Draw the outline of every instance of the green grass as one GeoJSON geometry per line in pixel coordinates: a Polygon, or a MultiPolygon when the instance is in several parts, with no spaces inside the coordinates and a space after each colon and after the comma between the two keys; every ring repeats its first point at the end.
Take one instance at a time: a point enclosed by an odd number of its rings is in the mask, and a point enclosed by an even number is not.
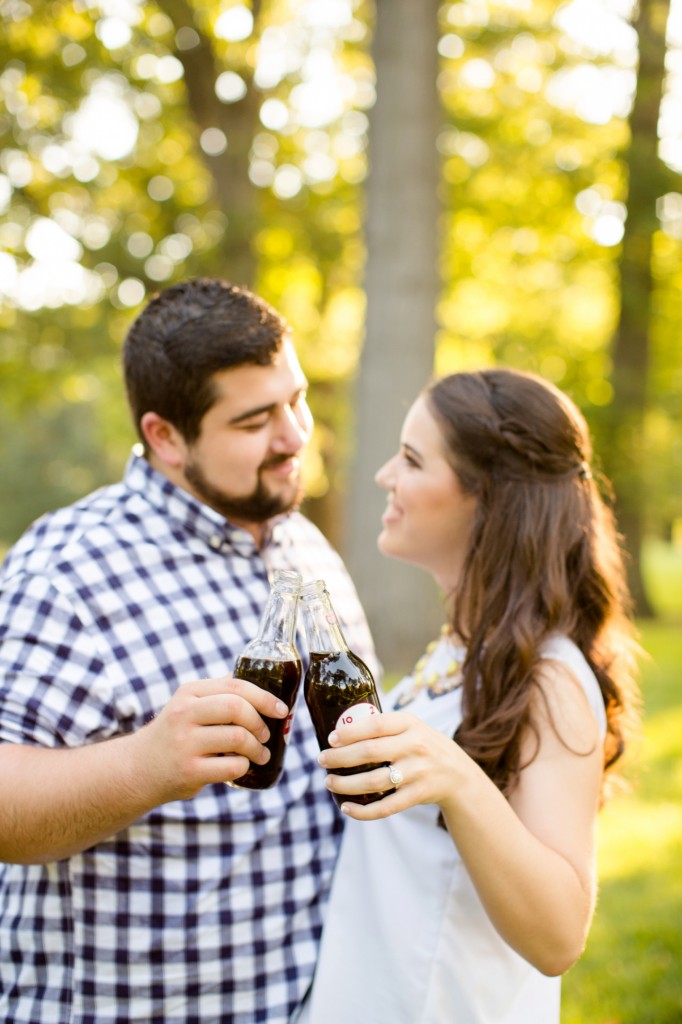
{"type": "Polygon", "coordinates": [[[652,622],[642,628],[642,643],[652,659],[642,667],[645,714],[644,737],[637,757],[638,781],[632,793],[616,798],[601,812],[599,854],[600,897],[588,944],[582,959],[564,978],[563,1024],[681,1024],[682,1011],[682,689],[679,682],[682,663],[682,626],[652,622]]]}

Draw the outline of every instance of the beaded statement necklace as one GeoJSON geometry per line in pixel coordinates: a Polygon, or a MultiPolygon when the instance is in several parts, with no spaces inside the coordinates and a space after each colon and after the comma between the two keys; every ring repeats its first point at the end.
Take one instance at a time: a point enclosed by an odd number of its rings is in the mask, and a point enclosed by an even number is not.
{"type": "Polygon", "coordinates": [[[395,708],[402,708],[413,701],[420,691],[425,690],[431,700],[460,687],[462,683],[461,671],[463,659],[452,656],[445,664],[443,669],[439,670],[430,666],[433,653],[442,642],[444,638],[452,638],[452,627],[445,624],[441,629],[439,638],[430,642],[427,646],[424,653],[417,662],[411,674],[412,683],[400,697],[396,703],[395,708]]]}

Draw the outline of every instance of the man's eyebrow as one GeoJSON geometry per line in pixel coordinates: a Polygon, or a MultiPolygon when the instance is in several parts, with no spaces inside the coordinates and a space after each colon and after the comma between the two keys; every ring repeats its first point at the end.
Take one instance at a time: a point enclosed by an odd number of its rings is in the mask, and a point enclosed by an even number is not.
{"type": "Polygon", "coordinates": [[[231,424],[237,424],[241,422],[258,416],[266,413],[270,413],[276,407],[276,403],[270,403],[263,406],[248,410],[232,418],[228,422],[231,424]]]}
{"type": "MultiPolygon", "coordinates": [[[[232,425],[240,424],[239,423],[273,411],[276,407],[278,403],[274,402],[266,405],[248,410],[232,418],[228,422],[232,425]]],[[[298,388],[297,388],[289,401],[293,401],[306,392],[308,387],[307,381],[298,388]]]]}

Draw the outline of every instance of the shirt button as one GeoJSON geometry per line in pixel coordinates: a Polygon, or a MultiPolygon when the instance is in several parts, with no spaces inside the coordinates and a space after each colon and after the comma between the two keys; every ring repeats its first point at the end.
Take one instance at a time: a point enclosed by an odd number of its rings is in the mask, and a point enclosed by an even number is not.
{"type": "Polygon", "coordinates": [[[209,544],[214,550],[218,550],[222,545],[222,538],[218,535],[212,535],[209,540],[209,544]]]}

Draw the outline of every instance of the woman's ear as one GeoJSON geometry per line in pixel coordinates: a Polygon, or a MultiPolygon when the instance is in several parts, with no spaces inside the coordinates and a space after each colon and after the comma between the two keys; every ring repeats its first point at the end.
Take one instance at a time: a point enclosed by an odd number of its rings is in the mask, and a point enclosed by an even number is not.
{"type": "Polygon", "coordinates": [[[171,468],[181,468],[184,464],[187,446],[182,434],[171,423],[154,412],[148,411],[142,417],[140,423],[141,429],[149,449],[162,465],[171,468]]]}

